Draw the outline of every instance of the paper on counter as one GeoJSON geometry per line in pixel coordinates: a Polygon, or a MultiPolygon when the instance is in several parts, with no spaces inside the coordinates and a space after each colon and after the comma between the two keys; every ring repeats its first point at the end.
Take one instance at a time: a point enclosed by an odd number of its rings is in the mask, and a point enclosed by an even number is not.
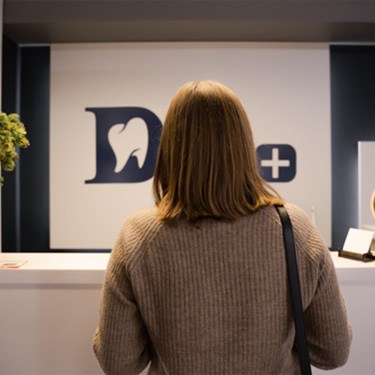
{"type": "Polygon", "coordinates": [[[19,268],[27,262],[27,260],[22,261],[4,260],[0,260],[0,269],[15,269],[19,268]]]}
{"type": "Polygon", "coordinates": [[[366,230],[351,228],[349,230],[343,246],[343,250],[363,254],[369,252],[371,245],[375,232],[366,230]]]}

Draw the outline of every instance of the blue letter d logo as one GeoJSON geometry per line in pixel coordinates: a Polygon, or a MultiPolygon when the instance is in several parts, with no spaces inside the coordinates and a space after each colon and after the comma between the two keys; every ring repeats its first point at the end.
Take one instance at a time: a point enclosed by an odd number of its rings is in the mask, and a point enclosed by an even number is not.
{"type": "Polygon", "coordinates": [[[86,108],[86,111],[93,112],[96,118],[96,175],[93,179],[85,181],[87,183],[130,183],[146,181],[153,176],[157,153],[162,129],[162,125],[158,117],[148,109],[139,107],[117,107],[113,108],[86,108]]]}

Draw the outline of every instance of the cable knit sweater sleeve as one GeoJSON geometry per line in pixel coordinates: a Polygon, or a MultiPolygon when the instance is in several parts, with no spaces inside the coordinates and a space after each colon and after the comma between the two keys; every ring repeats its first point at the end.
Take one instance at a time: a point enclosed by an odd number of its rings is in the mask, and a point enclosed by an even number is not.
{"type": "MultiPolygon", "coordinates": [[[[345,304],[340,289],[331,255],[317,230],[312,224],[304,212],[296,206],[288,204],[287,207],[292,219],[298,257],[298,251],[305,253],[305,258],[310,264],[308,271],[301,261],[299,265],[300,274],[307,276],[312,273],[316,273],[317,284],[309,302],[305,301],[306,308],[304,314],[307,330],[307,335],[310,359],[312,364],[316,367],[327,370],[342,366],[347,362],[352,336],[352,332],[347,317],[345,304]]],[[[303,286],[312,285],[301,279],[303,286]]]]}
{"type": "Polygon", "coordinates": [[[134,224],[135,218],[129,218],[122,228],[111,254],[105,278],[100,309],[100,317],[99,324],[94,336],[93,345],[94,351],[103,370],[107,374],[139,374],[147,365],[151,358],[151,353],[147,331],[145,327],[134,296],[129,276],[129,260],[142,244],[141,238],[145,236],[134,224]]]}
{"type": "Polygon", "coordinates": [[[348,358],[351,339],[351,329],[347,322],[346,310],[344,303],[338,284],[332,260],[329,254],[324,253],[324,259],[322,262],[320,270],[321,274],[317,290],[311,303],[305,312],[306,325],[308,328],[308,342],[311,362],[315,366],[322,369],[333,369],[344,365],[348,358]]]}

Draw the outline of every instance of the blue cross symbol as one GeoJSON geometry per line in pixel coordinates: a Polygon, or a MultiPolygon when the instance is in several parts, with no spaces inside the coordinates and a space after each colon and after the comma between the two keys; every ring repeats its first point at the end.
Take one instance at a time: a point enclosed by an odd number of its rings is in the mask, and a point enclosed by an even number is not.
{"type": "Polygon", "coordinates": [[[296,151],[292,146],[285,144],[262,144],[257,149],[257,154],[260,161],[260,171],[263,178],[269,182],[288,182],[294,179],[296,172],[296,151]]]}

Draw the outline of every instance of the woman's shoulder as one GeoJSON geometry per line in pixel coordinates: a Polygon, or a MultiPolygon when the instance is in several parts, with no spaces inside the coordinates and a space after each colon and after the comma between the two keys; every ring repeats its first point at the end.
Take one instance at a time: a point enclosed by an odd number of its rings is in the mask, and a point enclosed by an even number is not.
{"type": "MultiPolygon", "coordinates": [[[[285,202],[284,206],[288,213],[292,222],[296,222],[296,224],[302,224],[310,226],[312,224],[311,220],[306,213],[302,208],[295,204],[290,202],[285,202]]],[[[272,220],[280,221],[276,210],[274,206],[270,205],[271,206],[266,206],[262,207],[259,211],[256,211],[261,215],[257,215],[260,217],[265,216],[272,220]]]]}
{"type": "Polygon", "coordinates": [[[125,233],[127,237],[139,235],[139,236],[144,237],[148,232],[153,232],[162,225],[162,221],[159,218],[158,212],[156,207],[150,207],[138,210],[126,217],[122,225],[121,229],[121,233],[125,233]]]}
{"type": "Polygon", "coordinates": [[[304,210],[299,206],[293,203],[288,202],[284,205],[290,217],[294,231],[298,234],[304,235],[308,236],[314,234],[319,235],[319,232],[312,220],[304,210]]]}
{"type": "Polygon", "coordinates": [[[291,217],[292,220],[296,220],[299,222],[305,222],[308,224],[312,224],[312,223],[311,219],[303,209],[299,206],[294,203],[288,202],[284,205],[287,211],[291,217]]]}
{"type": "Polygon", "coordinates": [[[112,251],[113,256],[120,258],[126,263],[127,263],[139,253],[155,235],[158,231],[162,223],[158,216],[157,207],[151,207],[149,208],[141,209],[129,215],[124,221],[121,227],[116,241],[112,251]]]}
{"type": "Polygon", "coordinates": [[[129,223],[130,222],[145,223],[147,222],[156,220],[158,216],[158,211],[156,206],[149,206],[151,207],[146,207],[138,210],[132,213],[125,218],[124,223],[125,224],[129,223]]]}
{"type": "Polygon", "coordinates": [[[315,225],[312,220],[302,208],[295,204],[291,203],[287,203],[285,206],[290,216],[292,224],[295,241],[297,248],[304,252],[311,261],[316,264],[320,263],[324,259],[328,257],[329,251],[328,247],[321,235],[320,231],[315,225]]]}

